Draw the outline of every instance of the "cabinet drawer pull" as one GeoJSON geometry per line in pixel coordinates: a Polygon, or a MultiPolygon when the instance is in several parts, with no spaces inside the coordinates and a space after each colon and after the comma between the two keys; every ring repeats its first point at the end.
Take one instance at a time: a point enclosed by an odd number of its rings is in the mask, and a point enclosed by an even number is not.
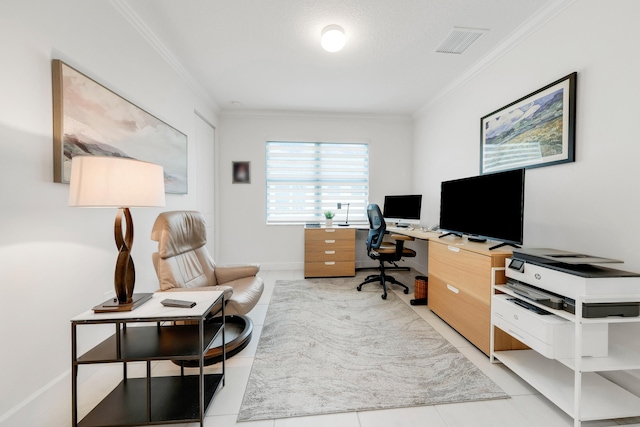
{"type": "Polygon", "coordinates": [[[335,262],[333,261],[329,261],[325,262],[325,265],[335,265],[335,262]]]}
{"type": "Polygon", "coordinates": [[[326,231],[324,232],[331,233],[335,232],[335,229],[332,228],[328,228],[324,230],[326,231]]]}
{"type": "Polygon", "coordinates": [[[457,294],[459,293],[459,290],[455,287],[449,284],[447,284],[447,289],[448,289],[453,292],[457,294]]]}
{"type": "Polygon", "coordinates": [[[452,246],[447,246],[448,250],[452,251],[453,252],[459,252],[460,250],[460,248],[452,246]]]}
{"type": "Polygon", "coordinates": [[[335,242],[335,240],[325,240],[325,243],[330,244],[336,243],[335,242]]]}
{"type": "Polygon", "coordinates": [[[336,251],[325,251],[324,253],[328,255],[332,255],[336,253],[336,251]]]}

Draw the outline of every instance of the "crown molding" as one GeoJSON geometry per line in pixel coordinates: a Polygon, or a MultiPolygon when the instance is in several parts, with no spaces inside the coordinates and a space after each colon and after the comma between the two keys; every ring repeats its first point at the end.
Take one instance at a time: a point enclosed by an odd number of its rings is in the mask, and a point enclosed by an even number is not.
{"type": "Polygon", "coordinates": [[[396,122],[413,123],[413,118],[409,115],[380,114],[370,113],[372,114],[355,113],[324,112],[285,110],[223,110],[218,113],[219,118],[238,119],[247,119],[276,118],[299,119],[330,120],[347,120],[351,121],[356,120],[370,121],[372,120],[390,122],[396,122]]]}
{"type": "Polygon", "coordinates": [[[414,120],[418,118],[448,95],[454,92],[471,80],[522,42],[527,38],[533,34],[577,0],[551,0],[542,7],[538,11],[515,30],[505,39],[492,50],[473,65],[453,82],[446,86],[434,96],[413,115],[414,120]]]}
{"type": "Polygon", "coordinates": [[[208,95],[208,91],[198,82],[171,51],[158,37],[130,5],[127,0],[110,0],[111,5],[130,23],[133,28],[139,32],[142,36],[171,67],[187,84],[196,94],[199,94],[212,110],[217,113],[220,109],[217,103],[208,95]]]}

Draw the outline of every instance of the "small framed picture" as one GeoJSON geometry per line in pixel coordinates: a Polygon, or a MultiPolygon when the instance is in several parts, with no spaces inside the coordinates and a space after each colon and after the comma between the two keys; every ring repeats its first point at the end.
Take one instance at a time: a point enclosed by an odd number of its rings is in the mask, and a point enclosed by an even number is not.
{"type": "Polygon", "coordinates": [[[237,183],[250,184],[250,161],[232,161],[232,183],[237,184],[237,183]]]}

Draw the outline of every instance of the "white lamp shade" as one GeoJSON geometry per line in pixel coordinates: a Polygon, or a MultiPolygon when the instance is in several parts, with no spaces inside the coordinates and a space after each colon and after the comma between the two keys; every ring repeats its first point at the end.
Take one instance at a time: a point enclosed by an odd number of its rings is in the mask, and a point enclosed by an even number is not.
{"type": "Polygon", "coordinates": [[[337,25],[328,25],[322,30],[321,35],[321,45],[326,51],[331,52],[336,52],[340,50],[344,47],[346,41],[344,29],[337,25]]]}
{"type": "Polygon", "coordinates": [[[164,175],[162,166],[151,163],[126,158],[93,156],[77,156],[72,158],[69,197],[69,206],[78,207],[114,207],[118,208],[131,207],[154,207],[165,206],[164,175]]]}

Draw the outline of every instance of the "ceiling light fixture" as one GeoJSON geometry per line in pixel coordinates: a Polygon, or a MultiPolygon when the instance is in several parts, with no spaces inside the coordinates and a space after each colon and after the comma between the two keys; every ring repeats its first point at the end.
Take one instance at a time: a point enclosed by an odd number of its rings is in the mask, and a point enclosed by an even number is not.
{"type": "Polygon", "coordinates": [[[345,43],[345,33],[343,28],[337,25],[328,25],[322,30],[321,35],[321,44],[324,49],[329,52],[336,52],[340,50],[344,47],[345,43]]]}

